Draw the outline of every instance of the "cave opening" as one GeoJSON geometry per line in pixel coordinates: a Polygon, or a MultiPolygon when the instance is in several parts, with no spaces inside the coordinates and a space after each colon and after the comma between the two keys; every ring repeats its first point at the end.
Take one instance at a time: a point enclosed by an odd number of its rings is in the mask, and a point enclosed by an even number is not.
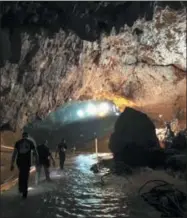
{"type": "MultiPolygon", "coordinates": [[[[50,206],[44,211],[40,212],[40,204],[30,204],[29,210],[25,204],[26,211],[30,211],[33,218],[36,210],[39,217],[46,217],[58,212],[59,217],[68,217],[73,214],[79,214],[85,217],[106,217],[106,211],[112,210],[110,215],[122,217],[127,216],[126,193],[131,190],[129,182],[126,189],[119,189],[122,179],[116,173],[113,166],[128,169],[122,164],[132,165],[136,186],[150,178],[161,178],[178,183],[183,183],[186,169],[186,147],[175,141],[175,148],[167,150],[165,136],[167,122],[171,121],[171,129],[177,137],[185,133],[186,126],[186,2],[154,2],[21,2],[0,2],[0,93],[1,97],[0,112],[1,158],[2,181],[6,181],[10,173],[9,166],[10,154],[16,141],[20,140],[22,131],[27,131],[38,145],[48,139],[48,147],[53,151],[62,138],[66,139],[68,145],[66,170],[60,176],[58,183],[44,184],[35,188],[36,192],[32,195],[34,188],[30,188],[31,200],[35,201],[42,192],[52,188],[52,194],[44,199],[44,204],[50,206]],[[98,183],[98,177],[90,169],[95,162],[110,171],[110,175],[114,175],[115,179],[106,179],[106,183],[98,183]],[[94,153],[96,141],[100,153],[109,153],[109,159],[102,162],[88,153],[94,153]],[[173,176],[165,171],[166,155],[172,155],[170,160],[173,176]],[[80,207],[71,208],[73,198],[80,207]],[[78,153],[69,152],[73,147],[77,147],[78,153]],[[107,182],[111,183],[111,189],[103,187],[107,182]],[[181,177],[176,179],[177,172],[181,177]],[[98,203],[102,208],[98,211],[98,203]],[[141,170],[146,171],[140,175],[141,170]],[[153,150],[155,155],[150,155],[153,150]],[[121,202],[125,203],[122,208],[121,202]]],[[[7,199],[11,199],[5,195],[3,199],[5,216],[16,217],[21,212],[15,210],[10,215],[7,199]]],[[[57,167],[52,169],[52,176],[56,175],[57,167]]]]}
{"type": "MultiPolygon", "coordinates": [[[[50,148],[54,150],[63,137],[65,138],[70,149],[76,146],[78,150],[85,145],[95,139],[95,137],[99,138],[103,138],[110,135],[113,130],[114,125],[117,118],[120,114],[120,109],[112,101],[106,100],[86,100],[84,101],[70,101],[60,107],[55,111],[50,113],[44,120],[38,120],[29,124],[24,127],[24,131],[28,132],[30,136],[34,138],[37,144],[48,140],[50,148]]],[[[100,150],[105,150],[101,148],[100,150]]]]}

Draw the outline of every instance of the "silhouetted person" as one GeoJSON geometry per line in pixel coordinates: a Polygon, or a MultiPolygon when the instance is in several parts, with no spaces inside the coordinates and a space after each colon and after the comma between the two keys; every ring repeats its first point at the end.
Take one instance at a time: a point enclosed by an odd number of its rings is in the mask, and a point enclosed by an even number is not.
{"type": "Polygon", "coordinates": [[[166,127],[165,140],[166,148],[171,148],[173,143],[174,135],[175,137],[173,130],[172,132],[171,126],[169,122],[166,123],[166,127]]]}
{"type": "Polygon", "coordinates": [[[75,154],[76,150],[76,146],[74,145],[71,150],[72,150],[72,153],[75,154]]]}
{"type": "Polygon", "coordinates": [[[59,156],[60,164],[60,169],[63,170],[64,166],[65,159],[66,157],[66,153],[67,147],[65,139],[61,139],[63,140],[58,144],[56,151],[56,156],[55,154],[56,158],[58,153],[59,156]]]}
{"type": "Polygon", "coordinates": [[[37,146],[37,151],[39,156],[39,160],[37,165],[36,168],[36,184],[38,184],[40,179],[41,172],[42,166],[44,169],[45,176],[47,181],[50,181],[50,175],[49,171],[50,163],[50,159],[52,160],[53,164],[54,167],[55,163],[55,162],[49,149],[47,145],[48,144],[47,140],[42,144],[37,146]]]}
{"type": "Polygon", "coordinates": [[[31,164],[31,153],[33,150],[36,161],[37,163],[38,159],[38,156],[36,148],[34,144],[31,140],[28,139],[28,133],[24,132],[22,135],[22,139],[16,142],[14,148],[14,150],[12,156],[11,166],[10,171],[14,170],[14,163],[16,159],[17,166],[19,171],[19,179],[18,181],[19,191],[22,195],[23,198],[27,198],[28,190],[28,183],[29,175],[31,164]]]}

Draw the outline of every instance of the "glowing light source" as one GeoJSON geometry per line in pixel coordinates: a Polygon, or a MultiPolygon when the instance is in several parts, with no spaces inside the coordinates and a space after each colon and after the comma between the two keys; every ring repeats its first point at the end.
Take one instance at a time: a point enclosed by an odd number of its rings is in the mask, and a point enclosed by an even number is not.
{"type": "Polygon", "coordinates": [[[106,115],[106,112],[100,112],[99,111],[98,116],[103,117],[106,115]]]}
{"type": "Polygon", "coordinates": [[[110,107],[108,103],[101,103],[99,106],[99,111],[98,115],[101,117],[106,116],[106,115],[109,111],[110,107]]]}
{"type": "Polygon", "coordinates": [[[84,112],[82,110],[78,110],[77,113],[77,114],[79,117],[83,117],[84,116],[84,112]]]}
{"type": "Polygon", "coordinates": [[[123,112],[125,108],[125,107],[129,106],[127,107],[137,107],[140,105],[136,103],[128,99],[127,99],[120,95],[111,93],[112,92],[100,92],[99,94],[98,92],[96,96],[95,94],[95,98],[96,100],[105,99],[111,101],[116,105],[117,105],[117,109],[118,107],[120,111],[123,112]]]}
{"type": "Polygon", "coordinates": [[[116,112],[117,110],[116,106],[114,104],[113,106],[113,112],[116,112]]]}
{"type": "Polygon", "coordinates": [[[92,115],[96,114],[97,110],[95,106],[93,104],[89,104],[87,110],[88,113],[92,115]]]}
{"type": "Polygon", "coordinates": [[[109,104],[105,103],[101,103],[99,107],[99,111],[102,112],[103,112],[107,113],[109,110],[110,109],[109,104]]]}

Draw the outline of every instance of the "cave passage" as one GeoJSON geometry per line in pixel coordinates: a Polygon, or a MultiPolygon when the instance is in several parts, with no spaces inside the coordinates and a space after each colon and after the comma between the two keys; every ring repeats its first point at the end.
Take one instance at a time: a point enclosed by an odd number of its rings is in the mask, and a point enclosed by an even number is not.
{"type": "MultiPolygon", "coordinates": [[[[13,176],[9,168],[14,143],[20,139],[22,130],[27,131],[38,145],[48,139],[48,145],[52,153],[61,139],[65,138],[68,148],[64,171],[59,172],[58,166],[50,166],[52,183],[45,182],[42,177],[40,186],[34,185],[34,176],[30,177],[28,201],[20,202],[16,186],[1,194],[1,218],[16,218],[20,217],[35,218],[75,218],[82,217],[87,218],[130,217],[160,217],[160,213],[141,200],[137,194],[140,187],[149,180],[162,179],[171,183],[186,192],[186,147],[178,151],[160,149],[164,133],[162,124],[166,121],[174,120],[172,128],[177,132],[186,127],[186,2],[179,1],[174,3],[158,1],[146,2],[125,2],[60,2],[28,2],[0,2],[0,65],[1,79],[0,130],[2,142],[1,147],[1,184],[5,182],[10,178],[15,179],[18,175],[17,170],[13,176]],[[100,159],[101,153],[107,164],[102,169],[110,172],[110,176],[106,180],[105,187],[101,182],[101,174],[95,174],[91,169],[100,159]],[[137,116],[122,112],[127,106],[145,113],[141,117],[149,116],[150,120],[147,125],[137,116]],[[125,164],[134,167],[131,175],[117,175],[115,171],[117,161],[121,170],[125,164]],[[171,155],[171,171],[173,175],[169,174],[165,168],[166,155],[171,155]],[[158,149],[160,155],[151,156],[149,152],[158,149]],[[98,156],[94,154],[96,141],[98,144],[98,156]],[[88,101],[73,101],[69,98],[80,100],[93,99],[88,101]],[[151,169],[148,161],[153,162],[157,159],[151,169]],[[160,131],[160,142],[156,139],[160,131]],[[78,148],[75,152],[71,152],[74,147],[78,148]],[[52,111],[60,105],[56,111],[52,111]],[[137,129],[135,134],[135,125],[137,129]]],[[[55,157],[57,165],[59,160],[55,157]]]]}
{"type": "Polygon", "coordinates": [[[28,132],[36,141],[37,143],[41,143],[47,139],[49,143],[50,148],[54,149],[63,136],[65,138],[70,148],[76,145],[79,147],[77,148],[84,146],[84,143],[91,141],[96,137],[100,138],[105,136],[112,132],[115,122],[118,117],[120,113],[119,109],[117,107],[113,102],[104,100],[91,100],[87,101],[75,101],[69,102],[60,107],[55,111],[50,113],[47,118],[41,121],[36,121],[25,126],[24,130],[28,132]]]}

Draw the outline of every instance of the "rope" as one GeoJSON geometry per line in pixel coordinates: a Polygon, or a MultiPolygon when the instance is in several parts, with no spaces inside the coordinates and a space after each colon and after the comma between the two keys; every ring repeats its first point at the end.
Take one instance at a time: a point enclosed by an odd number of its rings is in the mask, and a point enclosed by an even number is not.
{"type": "Polygon", "coordinates": [[[167,182],[163,180],[151,180],[146,182],[143,186],[141,186],[138,192],[139,195],[148,203],[156,209],[162,213],[162,217],[183,217],[184,215],[184,208],[183,204],[185,203],[187,199],[187,195],[174,187],[174,185],[167,182]],[[155,186],[149,191],[141,194],[141,192],[145,187],[147,185],[151,183],[156,183],[156,186],[155,186]]]}

